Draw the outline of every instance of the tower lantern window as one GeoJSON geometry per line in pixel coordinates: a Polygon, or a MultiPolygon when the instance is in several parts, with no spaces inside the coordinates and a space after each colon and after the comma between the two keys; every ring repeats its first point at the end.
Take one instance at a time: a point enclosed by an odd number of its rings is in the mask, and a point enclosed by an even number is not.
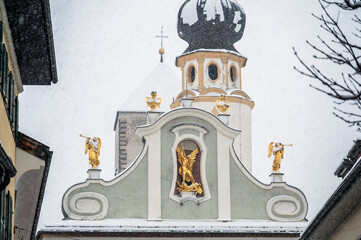
{"type": "Polygon", "coordinates": [[[189,83],[193,83],[195,80],[195,75],[196,73],[195,68],[192,64],[189,68],[188,66],[187,75],[187,79],[189,83]]]}
{"type": "Polygon", "coordinates": [[[235,67],[233,66],[231,66],[230,71],[230,78],[232,82],[235,82],[237,79],[237,71],[235,67]]]}
{"type": "Polygon", "coordinates": [[[218,69],[216,65],[214,64],[210,64],[208,68],[208,74],[210,79],[212,80],[216,80],[218,77],[218,69]]]}

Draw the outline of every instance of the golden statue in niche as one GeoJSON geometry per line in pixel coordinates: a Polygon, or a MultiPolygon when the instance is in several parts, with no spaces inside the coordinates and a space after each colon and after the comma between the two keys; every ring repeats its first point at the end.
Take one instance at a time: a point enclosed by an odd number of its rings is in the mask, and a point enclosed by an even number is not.
{"type": "Polygon", "coordinates": [[[92,169],[96,168],[99,166],[100,162],[98,158],[99,154],[100,156],[101,143],[101,139],[96,137],[93,137],[92,139],[89,137],[84,136],[80,134],[80,137],[82,137],[86,138],[85,147],[85,153],[86,155],[89,151],[89,163],[92,167],[92,169]]]}
{"type": "Polygon", "coordinates": [[[196,183],[194,179],[193,172],[194,164],[196,160],[197,155],[199,151],[198,147],[194,150],[188,155],[186,155],[185,150],[183,144],[181,144],[181,150],[178,145],[176,150],[178,157],[178,161],[180,165],[178,172],[182,179],[182,183],[180,184],[178,180],[177,182],[178,186],[177,190],[180,192],[184,191],[185,192],[197,192],[198,194],[202,194],[203,190],[200,183],[196,183]],[[191,182],[191,185],[188,185],[187,182],[191,182]]]}
{"type": "Polygon", "coordinates": [[[220,98],[220,100],[216,100],[216,104],[217,110],[222,112],[224,114],[229,110],[230,106],[230,101],[226,101],[226,97],[225,95],[221,95],[220,98]]]}
{"type": "Polygon", "coordinates": [[[268,153],[268,159],[272,154],[276,156],[275,157],[273,162],[272,169],[275,172],[279,172],[281,161],[282,158],[283,160],[284,151],[284,147],[287,146],[291,146],[292,148],[292,144],[286,145],[285,145],[281,143],[276,143],[272,142],[269,144],[268,153]]]}
{"type": "Polygon", "coordinates": [[[155,109],[160,107],[161,102],[161,98],[157,98],[157,93],[156,91],[152,91],[151,93],[151,97],[146,97],[147,108],[148,107],[152,108],[151,109],[151,111],[155,111],[155,109]]]}

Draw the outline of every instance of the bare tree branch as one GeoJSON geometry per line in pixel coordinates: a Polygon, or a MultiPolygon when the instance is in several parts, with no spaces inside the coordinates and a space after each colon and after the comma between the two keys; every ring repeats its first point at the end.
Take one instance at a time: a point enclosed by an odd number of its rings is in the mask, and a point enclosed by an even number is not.
{"type": "Polygon", "coordinates": [[[334,116],[335,116],[340,119],[347,123],[350,127],[357,126],[357,131],[361,131],[361,115],[355,114],[351,112],[342,111],[341,109],[335,108],[333,108],[337,111],[341,113],[342,114],[339,114],[335,112],[333,112],[334,116]]]}
{"type": "Polygon", "coordinates": [[[312,58],[322,61],[328,61],[340,67],[340,74],[338,78],[331,77],[328,72],[322,72],[319,68],[314,65],[309,65],[304,62],[294,48],[293,49],[295,55],[301,64],[304,70],[294,67],[299,73],[316,81],[320,86],[310,84],[310,87],[319,91],[334,99],[336,105],[352,107],[353,111],[346,111],[335,107],[334,115],[351,126],[357,126],[357,130],[361,132],[361,41],[353,42],[351,36],[361,39],[361,29],[357,27],[361,26],[361,18],[355,15],[349,21],[355,25],[355,30],[352,32],[345,32],[339,24],[340,11],[335,18],[330,13],[328,6],[333,5],[338,7],[342,10],[351,10],[361,8],[361,0],[347,0],[339,1],[319,0],[320,5],[323,12],[321,16],[312,15],[321,22],[321,28],[330,35],[330,40],[325,40],[319,36],[317,36],[322,46],[320,47],[306,40],[307,44],[317,53],[312,58]]]}
{"type": "Polygon", "coordinates": [[[358,8],[361,8],[361,1],[357,0],[346,0],[339,2],[323,0],[322,1],[328,4],[332,4],[336,5],[341,8],[345,10],[354,10],[358,8]]]}

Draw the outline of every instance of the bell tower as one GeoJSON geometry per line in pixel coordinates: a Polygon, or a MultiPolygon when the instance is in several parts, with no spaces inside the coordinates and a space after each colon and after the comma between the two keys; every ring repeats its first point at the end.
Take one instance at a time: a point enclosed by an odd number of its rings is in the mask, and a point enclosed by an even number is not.
{"type": "Polygon", "coordinates": [[[189,0],[184,3],[180,9],[178,15],[178,33],[179,37],[188,42],[189,46],[181,55],[176,58],[176,66],[180,68],[182,73],[182,90],[171,105],[171,108],[183,107],[181,102],[183,98],[189,98],[193,99],[193,107],[200,108],[217,115],[218,113],[215,107],[215,102],[219,99],[220,95],[226,95],[226,99],[230,102],[229,116],[229,125],[242,131],[240,136],[235,139],[234,146],[235,150],[245,167],[250,171],[252,170],[252,147],[251,124],[251,112],[255,104],[249,96],[242,90],[242,71],[248,59],[244,57],[234,48],[233,44],[242,38],[246,22],[246,18],[243,8],[234,0],[189,0]]]}

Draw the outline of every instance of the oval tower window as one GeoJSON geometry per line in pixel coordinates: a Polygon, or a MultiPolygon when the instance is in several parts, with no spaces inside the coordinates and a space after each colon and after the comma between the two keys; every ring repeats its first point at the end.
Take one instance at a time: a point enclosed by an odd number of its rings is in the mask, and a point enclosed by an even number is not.
{"type": "Polygon", "coordinates": [[[237,71],[235,67],[233,66],[231,66],[230,71],[230,78],[232,82],[235,82],[237,79],[237,71]]]}
{"type": "Polygon", "coordinates": [[[187,75],[187,79],[189,83],[193,83],[195,79],[195,68],[192,64],[189,68],[188,66],[187,75]]]}
{"type": "Polygon", "coordinates": [[[216,80],[218,77],[218,69],[216,65],[214,64],[210,64],[208,68],[208,74],[210,79],[212,80],[216,80]]]}

